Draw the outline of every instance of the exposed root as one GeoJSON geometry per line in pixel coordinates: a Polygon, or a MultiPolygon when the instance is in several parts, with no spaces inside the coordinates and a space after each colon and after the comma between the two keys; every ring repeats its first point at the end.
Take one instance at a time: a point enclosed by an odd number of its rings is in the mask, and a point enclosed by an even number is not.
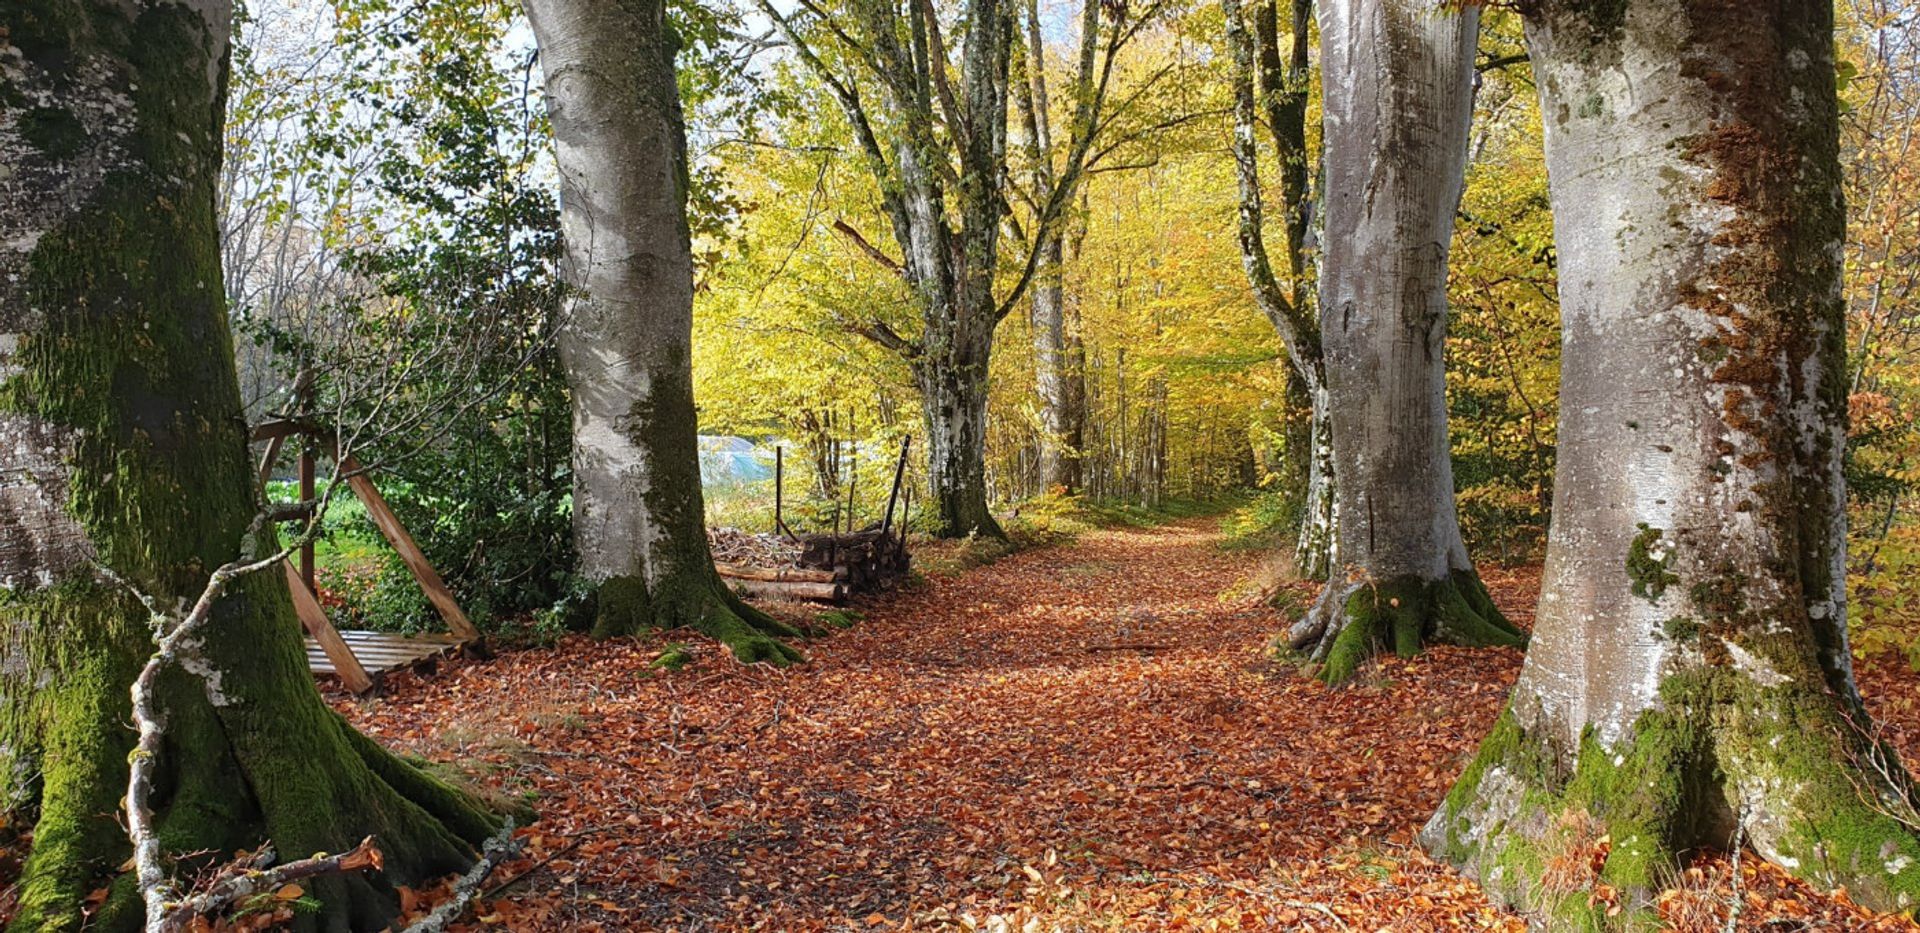
{"type": "Polygon", "coordinates": [[[1662,688],[1662,707],[1642,714],[1630,733],[1614,744],[1603,743],[1590,728],[1576,750],[1557,756],[1547,738],[1526,732],[1510,711],[1502,716],[1442,806],[1419,835],[1424,848],[1479,880],[1492,896],[1537,917],[1554,929],[1657,929],[1656,899],[1687,853],[1698,848],[1749,845],[1760,855],[1823,888],[1845,887],[1856,901],[1878,910],[1910,913],[1920,906],[1920,835],[1887,806],[1911,797],[1904,780],[1891,780],[1862,765],[1862,745],[1832,697],[1794,685],[1764,687],[1727,670],[1673,676],[1662,688]],[[1569,882],[1563,866],[1588,863],[1590,870],[1569,882]]]}
{"type": "Polygon", "coordinates": [[[699,632],[726,646],[741,663],[766,663],[778,667],[804,661],[804,656],[784,640],[803,638],[805,634],[746,604],[726,587],[718,576],[710,572],[688,581],[666,581],[650,589],[637,577],[616,577],[601,584],[594,597],[591,614],[593,635],[598,639],[685,628],[699,632]]]}
{"type": "Polygon", "coordinates": [[[1470,570],[1456,570],[1446,578],[1431,582],[1408,576],[1385,582],[1351,581],[1329,584],[1309,612],[1288,630],[1287,644],[1319,666],[1315,676],[1329,684],[1345,683],[1363,663],[1389,648],[1400,657],[1415,657],[1427,644],[1442,643],[1473,647],[1524,645],[1527,637],[1498,611],[1477,574],[1470,570]]]}

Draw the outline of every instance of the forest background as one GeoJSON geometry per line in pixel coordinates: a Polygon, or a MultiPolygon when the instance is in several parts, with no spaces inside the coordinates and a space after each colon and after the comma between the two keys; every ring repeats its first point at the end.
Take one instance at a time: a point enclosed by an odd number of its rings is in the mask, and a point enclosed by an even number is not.
{"type": "MultiPolygon", "coordinates": [[[[253,414],[290,408],[298,372],[320,373],[317,393],[421,414],[382,436],[382,488],[469,610],[487,626],[553,628],[554,609],[573,593],[567,391],[551,341],[559,311],[556,187],[531,40],[516,4],[482,0],[271,0],[244,11],[230,95],[222,241],[244,390],[253,414]],[[463,347],[459,371],[435,371],[448,346],[463,347]]],[[[1110,111],[1070,216],[1062,278],[1072,402],[1082,407],[1081,488],[1044,487],[1035,341],[1025,312],[1001,323],[992,362],[986,454],[989,492],[1016,540],[1056,531],[1090,508],[1123,515],[1218,506],[1235,545],[1285,553],[1302,515],[1304,409],[1273,328],[1254,306],[1237,247],[1231,71],[1218,4],[1169,3],[1117,58],[1110,111]]],[[[922,431],[916,385],[905,360],[871,335],[914,330],[912,296],[872,245],[886,227],[879,196],[835,101],[747,7],[684,3],[675,8],[690,132],[697,286],[694,349],[701,432],[785,449],[784,516],[796,528],[865,524],[881,513],[899,444],[922,431]]],[[[1900,652],[1920,668],[1920,432],[1913,415],[1920,402],[1920,192],[1915,134],[1920,128],[1920,12],[1903,0],[1837,0],[1848,204],[1850,613],[1858,653],[1900,652]]],[[[1448,399],[1460,523],[1476,556],[1499,565],[1537,561],[1544,550],[1554,462],[1559,337],[1553,240],[1538,108],[1516,15],[1495,8],[1486,14],[1468,172],[1451,261],[1448,399]]],[[[358,626],[412,629],[433,618],[412,579],[352,505],[339,507],[321,551],[322,594],[358,626]]],[[[766,531],[774,519],[769,479],[711,486],[710,523],[766,531]]],[[[1014,70],[1043,69],[1058,88],[1071,82],[1074,8],[1038,2],[1044,62],[1021,54],[1014,70]]],[[[1019,279],[1032,200],[1015,205],[1002,281],[1019,279]]],[[[1008,146],[1014,196],[1035,167],[1029,147],[1008,146]]],[[[907,474],[913,502],[926,503],[924,467],[916,456],[907,474]]],[[[1309,152],[1317,146],[1318,105],[1308,105],[1309,152]]],[[[1051,99],[1064,124],[1071,100],[1051,99]]]]}

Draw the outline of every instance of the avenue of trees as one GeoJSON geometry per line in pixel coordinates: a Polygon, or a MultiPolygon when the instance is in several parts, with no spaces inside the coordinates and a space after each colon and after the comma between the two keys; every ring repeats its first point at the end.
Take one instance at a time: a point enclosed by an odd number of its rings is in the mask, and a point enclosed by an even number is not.
{"type": "Polygon", "coordinates": [[[1525,667],[1501,717],[1419,839],[1508,905],[1567,928],[1647,925],[1658,890],[1691,849],[1745,846],[1793,874],[1893,913],[1920,903],[1920,799],[1853,682],[1854,640],[1905,647],[1900,585],[1874,574],[1907,561],[1913,262],[1914,11],[1860,0],[1531,0],[1515,10],[1439,0],[1074,0],[764,0],[736,9],[648,0],[429,0],[412,7],[338,0],[310,48],[254,24],[304,14],[207,0],[11,0],[0,7],[0,794],[30,836],[10,930],[185,929],[184,878],[265,843],[291,860],[379,841],[377,869],[312,871],[310,929],[381,930],[398,914],[398,889],[467,869],[514,819],[357,733],[314,689],[278,556],[324,530],[330,490],[285,524],[262,494],[247,427],[265,413],[294,417],[395,475],[430,548],[475,604],[608,638],[692,628],[750,663],[800,663],[801,632],[742,602],[715,571],[699,436],[732,433],[792,446],[797,501],[873,520],[883,467],[911,435],[917,530],[944,539],[1005,539],[1061,501],[1223,499],[1319,598],[1272,627],[1315,677],[1340,685],[1380,654],[1412,656],[1431,644],[1525,646],[1525,667]],[[1544,865],[1572,838],[1611,840],[1599,878],[1627,896],[1621,916],[1539,884],[1544,865]],[[1529,633],[1504,618],[1475,566],[1545,559],[1538,619],[1529,633]],[[1850,582],[1886,625],[1849,610],[1850,582]]]}

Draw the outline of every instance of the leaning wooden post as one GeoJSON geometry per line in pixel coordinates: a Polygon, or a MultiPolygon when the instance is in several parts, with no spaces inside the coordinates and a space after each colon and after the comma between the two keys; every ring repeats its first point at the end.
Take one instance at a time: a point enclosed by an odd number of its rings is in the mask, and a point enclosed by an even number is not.
{"type": "Polygon", "coordinates": [[[783,470],[784,446],[776,446],[776,473],[775,532],[793,537],[791,532],[784,523],[783,514],[783,470]]]}
{"type": "Polygon", "coordinates": [[[312,592],[305,588],[292,567],[282,562],[288,581],[290,593],[297,617],[307,632],[321,648],[344,687],[354,694],[365,694],[375,685],[362,663],[328,618],[312,592]]]}
{"type": "MultiPolygon", "coordinates": [[[[303,433],[300,437],[300,454],[298,464],[298,498],[301,503],[316,502],[314,441],[303,433]]],[[[310,593],[317,594],[314,538],[309,534],[299,548],[299,578],[310,593]]],[[[296,417],[304,421],[311,416],[313,397],[313,375],[311,370],[302,370],[296,377],[295,390],[296,417]]]]}
{"type": "Polygon", "coordinates": [[[855,531],[856,523],[855,511],[858,474],[858,451],[857,442],[850,442],[849,463],[849,471],[850,475],[848,485],[846,528],[846,533],[850,534],[855,531]]]}
{"type": "Polygon", "coordinates": [[[480,633],[463,612],[451,592],[384,499],[355,457],[349,454],[339,459],[339,465],[350,487],[366,507],[369,517],[398,553],[453,634],[472,643],[480,639],[480,633]]]}
{"type": "Polygon", "coordinates": [[[906,467],[911,439],[911,435],[907,435],[903,440],[896,467],[896,471],[890,492],[881,530],[884,536],[891,528],[895,510],[895,505],[900,495],[906,467]]]}
{"type": "MultiPolygon", "coordinates": [[[[303,503],[314,502],[316,498],[315,478],[316,466],[312,443],[303,436],[298,467],[298,500],[303,503]]],[[[310,593],[317,593],[314,538],[309,534],[300,546],[298,558],[299,566],[299,579],[310,593]]]]}

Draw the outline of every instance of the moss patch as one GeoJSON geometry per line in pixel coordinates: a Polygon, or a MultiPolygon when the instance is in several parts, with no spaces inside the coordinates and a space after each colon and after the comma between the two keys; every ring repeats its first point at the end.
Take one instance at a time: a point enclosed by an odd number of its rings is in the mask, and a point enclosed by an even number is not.
{"type": "Polygon", "coordinates": [[[1457,570],[1447,578],[1432,582],[1409,576],[1382,583],[1361,586],[1349,595],[1338,618],[1327,635],[1333,639],[1315,676],[1329,685],[1348,681],[1363,663],[1389,649],[1402,658],[1415,656],[1431,641],[1468,646],[1521,646],[1526,637],[1499,612],[1475,572],[1457,570]]]}

